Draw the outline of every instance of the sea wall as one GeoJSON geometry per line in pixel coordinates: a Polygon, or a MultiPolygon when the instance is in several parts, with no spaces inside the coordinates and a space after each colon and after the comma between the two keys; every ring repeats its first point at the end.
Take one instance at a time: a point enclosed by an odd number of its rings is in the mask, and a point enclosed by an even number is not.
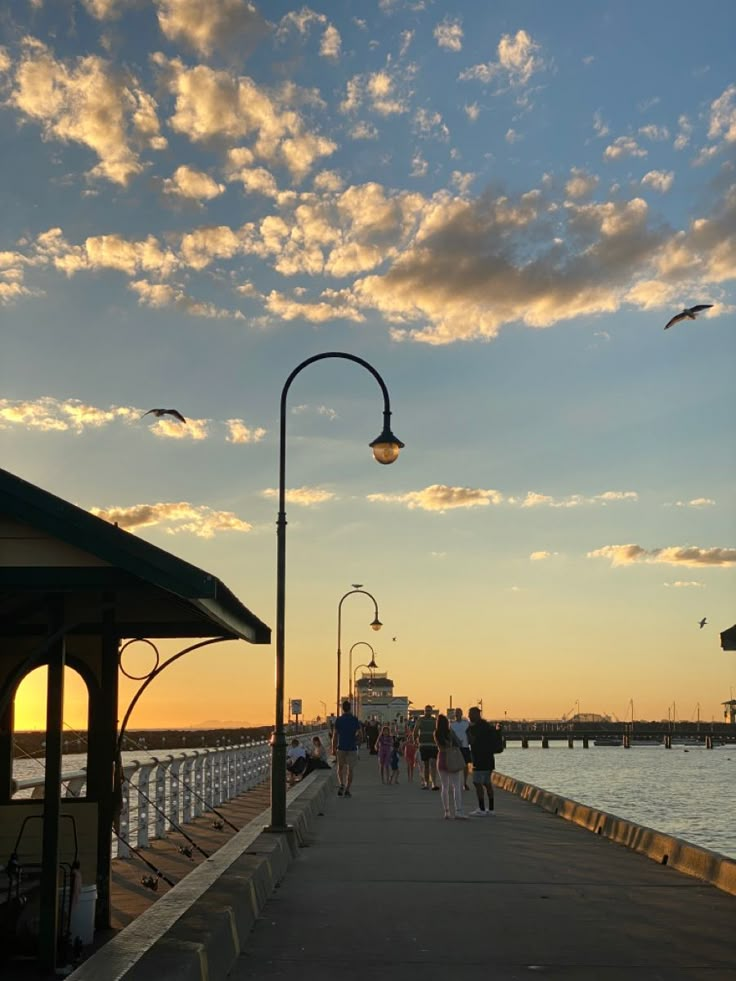
{"type": "Polygon", "coordinates": [[[194,869],[151,907],[83,963],[70,976],[70,981],[195,981],[227,976],[244,946],[256,918],[304,844],[310,828],[320,815],[325,800],[334,787],[334,771],[317,770],[289,791],[287,799],[287,822],[293,829],[286,833],[270,833],[264,830],[265,814],[254,819],[201,865],[194,869]]]}
{"type": "Polygon", "coordinates": [[[494,785],[543,809],[646,856],[654,861],[705,881],[730,894],[736,895],[736,860],[688,842],[675,836],[666,834],[527,783],[495,771],[493,775],[494,785]]]}

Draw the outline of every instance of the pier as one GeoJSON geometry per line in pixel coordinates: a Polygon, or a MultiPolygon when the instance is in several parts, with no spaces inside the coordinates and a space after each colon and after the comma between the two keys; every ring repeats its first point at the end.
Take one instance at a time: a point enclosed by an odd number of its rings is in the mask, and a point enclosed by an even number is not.
{"type": "MultiPolygon", "coordinates": [[[[374,757],[359,763],[351,800],[336,797],[333,772],[316,772],[287,794],[287,817],[296,830],[286,836],[263,833],[266,812],[223,846],[220,878],[197,885],[197,876],[207,875],[207,862],[72,974],[74,981],[149,981],[183,977],[196,981],[273,981],[287,977],[395,979],[419,976],[430,981],[478,973],[508,981],[536,972],[550,976],[618,981],[625,976],[644,980],[735,979],[732,938],[736,899],[736,862],[611,817],[604,828],[599,812],[540,792],[533,794],[507,778],[496,775],[496,817],[443,821],[440,795],[413,784],[381,785],[374,757]],[[703,880],[705,875],[720,877],[721,889],[703,880]],[[671,866],[678,860],[693,874],[684,874],[671,866]]],[[[465,793],[467,811],[475,794],[465,793]]]]}

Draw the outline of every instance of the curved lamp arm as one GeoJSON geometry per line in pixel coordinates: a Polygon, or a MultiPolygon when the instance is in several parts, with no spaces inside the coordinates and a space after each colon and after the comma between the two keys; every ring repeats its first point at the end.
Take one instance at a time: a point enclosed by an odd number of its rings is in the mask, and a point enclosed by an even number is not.
{"type": "Polygon", "coordinates": [[[337,643],[337,683],[336,706],[336,713],[339,717],[340,712],[341,686],[341,611],[344,600],[349,596],[358,593],[366,595],[373,601],[374,607],[374,619],[370,625],[373,630],[377,631],[381,629],[382,625],[378,613],[378,605],[374,596],[369,592],[361,587],[355,587],[343,595],[338,604],[337,643]]]}
{"type": "Polygon", "coordinates": [[[350,686],[349,697],[352,702],[353,696],[355,686],[353,682],[352,657],[353,650],[360,645],[368,646],[371,652],[374,663],[375,661],[376,653],[372,645],[368,642],[358,641],[352,645],[349,651],[349,671],[348,678],[350,686]]]}

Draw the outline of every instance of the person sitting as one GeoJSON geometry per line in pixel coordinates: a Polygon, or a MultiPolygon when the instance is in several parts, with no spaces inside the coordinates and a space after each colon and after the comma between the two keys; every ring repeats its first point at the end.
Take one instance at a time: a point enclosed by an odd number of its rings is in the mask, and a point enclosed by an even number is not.
{"type": "Polygon", "coordinates": [[[286,768],[287,766],[289,786],[292,785],[304,775],[307,765],[307,754],[306,749],[302,746],[297,738],[293,738],[287,752],[286,768]]]}

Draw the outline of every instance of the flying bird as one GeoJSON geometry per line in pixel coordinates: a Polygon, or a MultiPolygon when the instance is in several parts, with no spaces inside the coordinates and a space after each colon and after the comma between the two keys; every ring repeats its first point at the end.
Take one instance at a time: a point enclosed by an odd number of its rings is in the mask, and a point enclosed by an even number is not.
{"type": "Polygon", "coordinates": [[[707,624],[707,620],[704,616],[699,622],[698,620],[700,629],[701,629],[707,624]]]}
{"type": "Polygon", "coordinates": [[[143,418],[149,414],[153,414],[158,418],[162,417],[169,414],[182,423],[186,423],[187,421],[183,415],[178,410],[174,409],[153,408],[144,413],[140,418],[143,418]]]}
{"type": "Polygon", "coordinates": [[[665,325],[664,329],[667,329],[676,323],[685,319],[695,320],[698,313],[704,310],[711,308],[714,304],[699,304],[685,309],[678,314],[671,318],[669,322],[665,325]]]}

